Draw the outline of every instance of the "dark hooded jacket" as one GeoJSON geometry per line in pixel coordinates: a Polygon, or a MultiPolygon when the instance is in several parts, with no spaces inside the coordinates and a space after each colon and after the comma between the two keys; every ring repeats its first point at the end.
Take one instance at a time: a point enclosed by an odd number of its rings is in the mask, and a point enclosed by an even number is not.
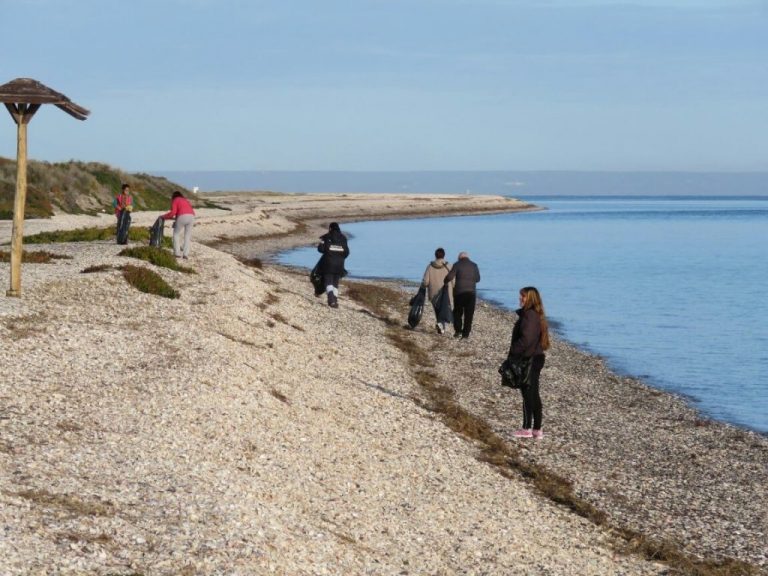
{"type": "Polygon", "coordinates": [[[349,255],[349,250],[346,237],[340,230],[332,230],[320,237],[321,241],[317,248],[323,255],[318,264],[319,271],[323,274],[334,275],[343,275],[347,273],[344,267],[345,258],[349,255]]]}

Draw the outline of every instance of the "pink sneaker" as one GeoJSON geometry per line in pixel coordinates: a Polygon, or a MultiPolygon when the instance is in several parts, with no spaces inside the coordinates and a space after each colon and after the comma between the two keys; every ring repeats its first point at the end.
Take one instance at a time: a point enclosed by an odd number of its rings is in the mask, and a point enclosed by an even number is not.
{"type": "Polygon", "coordinates": [[[542,439],[544,436],[543,431],[540,429],[533,429],[532,432],[532,437],[536,439],[542,439]]]}
{"type": "Polygon", "coordinates": [[[517,429],[513,434],[514,437],[519,438],[532,438],[533,434],[531,430],[529,429],[517,429]]]}

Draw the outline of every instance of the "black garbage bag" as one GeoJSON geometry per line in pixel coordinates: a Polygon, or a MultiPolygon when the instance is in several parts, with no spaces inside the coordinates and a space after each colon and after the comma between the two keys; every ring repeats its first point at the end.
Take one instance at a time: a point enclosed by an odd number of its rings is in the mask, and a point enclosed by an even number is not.
{"type": "Polygon", "coordinates": [[[318,297],[324,293],[325,289],[323,281],[323,276],[320,270],[320,265],[322,258],[318,262],[310,272],[309,277],[314,289],[314,295],[318,297]]]}
{"type": "Polygon", "coordinates": [[[453,324],[453,314],[451,306],[449,290],[450,290],[450,286],[444,286],[433,299],[433,306],[436,312],[437,322],[447,325],[453,324]]]}
{"type": "Polygon", "coordinates": [[[154,223],[149,229],[150,234],[149,239],[149,245],[155,247],[161,247],[163,243],[164,231],[164,221],[163,217],[158,217],[154,223]]]}
{"type": "Polygon", "coordinates": [[[131,213],[127,210],[121,210],[118,216],[117,225],[117,232],[116,236],[117,244],[125,245],[128,241],[130,224],[131,224],[131,213]]]}
{"type": "Polygon", "coordinates": [[[411,306],[408,317],[408,324],[413,329],[419,324],[423,311],[426,298],[426,287],[420,287],[416,295],[409,302],[411,306]]]}

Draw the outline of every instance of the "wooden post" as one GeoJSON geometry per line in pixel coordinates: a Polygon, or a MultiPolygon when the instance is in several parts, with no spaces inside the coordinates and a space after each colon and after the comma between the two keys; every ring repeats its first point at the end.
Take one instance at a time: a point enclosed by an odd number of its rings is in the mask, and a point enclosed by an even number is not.
{"type": "Polygon", "coordinates": [[[8,107],[17,124],[17,175],[14,205],[14,216],[13,220],[10,271],[10,289],[6,291],[6,296],[15,297],[21,297],[21,265],[23,250],[23,230],[27,185],[27,125],[33,115],[39,107],[39,105],[28,106],[24,103],[14,107],[13,111],[8,107]]]}

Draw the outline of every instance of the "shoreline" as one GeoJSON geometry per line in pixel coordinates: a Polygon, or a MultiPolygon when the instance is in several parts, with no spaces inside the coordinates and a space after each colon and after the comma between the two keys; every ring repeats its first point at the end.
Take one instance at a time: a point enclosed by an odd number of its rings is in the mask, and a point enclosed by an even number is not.
{"type": "MultiPolygon", "coordinates": [[[[199,573],[278,569],[288,573],[381,573],[485,570],[489,574],[519,573],[534,566],[551,574],[668,574],[666,565],[616,553],[614,526],[626,526],[652,539],[675,541],[686,554],[714,559],[737,558],[765,572],[766,493],[763,487],[768,466],[768,441],[759,434],[705,419],[679,398],[608,370],[603,362],[557,337],[542,375],[547,437],[539,443],[510,438],[519,418],[519,395],[498,385],[496,367],[506,351],[514,314],[480,300],[473,339],[461,343],[430,332],[429,309],[417,330],[404,331],[406,293],[381,314],[351,299],[348,281],[342,281],[341,309],[333,312],[313,297],[305,275],[276,264],[252,268],[196,242],[191,262],[197,275],[160,271],[183,292],[181,300],[165,302],[127,287],[117,271],[80,275],[86,264],[122,262],[113,243],[35,245],[73,258],[24,268],[22,299],[5,299],[0,307],[0,338],[11,353],[6,370],[16,376],[0,396],[0,517],[15,547],[0,543],[12,573],[68,568],[104,573],[143,570],[169,575],[188,565],[199,573]],[[424,371],[451,390],[461,408],[483,420],[520,460],[572,481],[574,493],[606,513],[609,522],[602,527],[532,493],[524,474],[501,474],[478,457],[479,444],[439,423],[417,380],[424,371]],[[426,365],[414,366],[390,340],[399,337],[424,354],[426,365]],[[107,304],[125,300],[129,316],[107,304]],[[127,359],[113,367],[111,354],[127,359]]],[[[269,208],[201,215],[197,238],[209,242],[244,259],[264,255],[303,220],[269,208]]],[[[390,287],[398,282],[377,279],[362,283],[390,287]]],[[[324,223],[334,208],[314,220],[324,223]]]]}

